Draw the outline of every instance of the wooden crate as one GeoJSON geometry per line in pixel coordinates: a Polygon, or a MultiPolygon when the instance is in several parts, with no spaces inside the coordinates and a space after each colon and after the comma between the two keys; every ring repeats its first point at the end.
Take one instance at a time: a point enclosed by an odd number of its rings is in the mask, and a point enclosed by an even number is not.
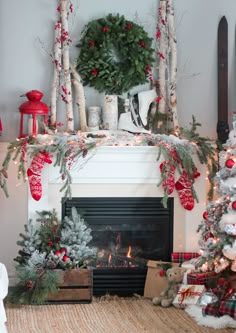
{"type": "Polygon", "coordinates": [[[54,293],[50,293],[47,299],[48,303],[62,304],[67,303],[91,303],[93,294],[93,271],[89,269],[73,269],[66,271],[60,271],[61,282],[58,286],[58,291],[54,293]]]}

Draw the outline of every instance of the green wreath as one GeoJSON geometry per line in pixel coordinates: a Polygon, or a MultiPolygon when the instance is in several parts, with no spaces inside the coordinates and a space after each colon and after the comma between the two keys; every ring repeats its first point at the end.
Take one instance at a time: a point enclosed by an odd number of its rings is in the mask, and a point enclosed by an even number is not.
{"type": "Polygon", "coordinates": [[[122,16],[109,14],[107,17],[89,22],[84,29],[85,33],[79,45],[80,51],[77,61],[76,67],[84,82],[84,85],[90,85],[100,92],[104,92],[107,94],[121,94],[128,91],[132,88],[138,85],[143,84],[147,81],[153,59],[153,54],[154,50],[151,46],[152,40],[141,26],[137,24],[127,20],[122,16]]]}

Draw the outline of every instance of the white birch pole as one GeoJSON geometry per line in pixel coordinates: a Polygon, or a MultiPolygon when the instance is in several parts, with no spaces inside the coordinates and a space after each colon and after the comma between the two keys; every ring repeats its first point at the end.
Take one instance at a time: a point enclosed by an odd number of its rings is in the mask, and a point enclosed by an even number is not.
{"type": "Polygon", "coordinates": [[[64,87],[63,91],[66,95],[64,100],[66,104],[66,131],[69,132],[74,130],[73,104],[72,97],[71,77],[70,72],[69,48],[70,40],[69,36],[68,19],[69,10],[68,9],[68,0],[60,0],[60,13],[62,25],[62,56],[63,60],[64,82],[64,87]]]}
{"type": "Polygon", "coordinates": [[[54,35],[54,68],[53,79],[51,95],[51,124],[55,129],[56,127],[57,115],[57,101],[60,82],[60,74],[62,66],[61,59],[62,50],[61,43],[61,21],[57,21],[54,27],[55,34],[54,35]]]}
{"type": "Polygon", "coordinates": [[[79,118],[80,126],[81,131],[86,132],[84,131],[88,131],[87,121],[86,116],[85,99],[84,88],[82,82],[82,80],[79,74],[73,65],[70,65],[71,68],[72,82],[74,86],[76,95],[76,104],[78,107],[79,118]]]}
{"type": "Polygon", "coordinates": [[[163,114],[166,112],[166,101],[167,97],[166,84],[166,67],[167,49],[166,26],[166,0],[160,0],[160,5],[158,19],[159,17],[159,21],[158,24],[161,34],[159,41],[159,49],[158,53],[159,57],[159,65],[158,69],[159,77],[159,86],[161,97],[161,98],[158,104],[158,111],[163,114]]]}
{"type": "Polygon", "coordinates": [[[172,0],[168,0],[167,11],[168,32],[169,32],[170,59],[170,63],[169,67],[170,71],[169,84],[169,101],[171,111],[173,118],[173,123],[174,131],[178,131],[179,127],[177,111],[177,98],[176,94],[177,78],[177,44],[176,37],[175,20],[174,9],[173,5],[172,0]]]}

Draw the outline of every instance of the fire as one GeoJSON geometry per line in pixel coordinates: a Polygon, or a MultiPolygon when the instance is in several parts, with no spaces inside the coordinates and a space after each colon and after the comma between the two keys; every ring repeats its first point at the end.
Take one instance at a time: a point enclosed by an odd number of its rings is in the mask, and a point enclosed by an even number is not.
{"type": "Polygon", "coordinates": [[[126,255],[127,258],[131,258],[131,246],[129,246],[128,251],[126,255]]]}

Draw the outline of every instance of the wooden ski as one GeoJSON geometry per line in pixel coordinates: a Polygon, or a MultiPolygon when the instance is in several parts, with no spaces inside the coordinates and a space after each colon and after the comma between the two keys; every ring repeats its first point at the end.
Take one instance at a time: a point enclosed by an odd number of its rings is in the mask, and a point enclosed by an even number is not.
{"type": "Polygon", "coordinates": [[[218,27],[218,113],[217,132],[219,144],[225,143],[228,138],[229,129],[228,120],[228,25],[227,20],[225,16],[223,16],[220,21],[218,27]]]}

